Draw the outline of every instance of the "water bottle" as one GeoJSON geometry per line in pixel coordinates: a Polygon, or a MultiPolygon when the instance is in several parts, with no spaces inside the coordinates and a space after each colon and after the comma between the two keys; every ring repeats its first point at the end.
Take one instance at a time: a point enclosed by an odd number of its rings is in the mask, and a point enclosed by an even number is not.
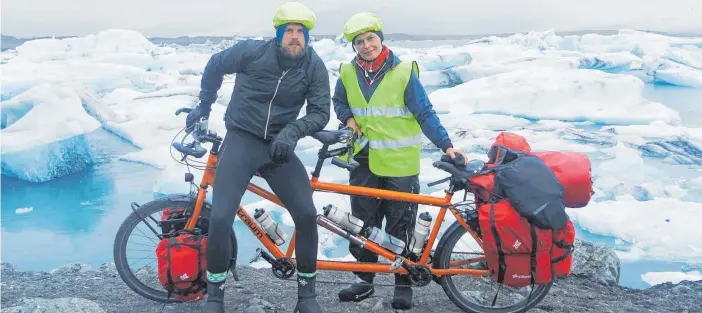
{"type": "Polygon", "coordinates": [[[255,220],[261,225],[263,229],[268,235],[275,244],[279,246],[285,243],[287,235],[272,218],[266,210],[262,208],[256,208],[254,216],[255,220]]]}
{"type": "Polygon", "coordinates": [[[413,253],[417,255],[421,253],[424,247],[426,239],[429,234],[432,218],[428,212],[423,212],[425,213],[420,214],[416,222],[414,230],[412,236],[410,240],[409,250],[413,253]]]}
{"type": "Polygon", "coordinates": [[[370,240],[397,254],[401,254],[403,251],[405,246],[405,242],[397,238],[390,235],[376,227],[372,227],[366,230],[366,237],[370,240]]]}
{"type": "Polygon", "coordinates": [[[323,208],[324,215],[331,220],[344,228],[352,233],[356,234],[360,233],[363,227],[364,223],[363,221],[357,218],[348,212],[340,209],[330,204],[323,208]]]}

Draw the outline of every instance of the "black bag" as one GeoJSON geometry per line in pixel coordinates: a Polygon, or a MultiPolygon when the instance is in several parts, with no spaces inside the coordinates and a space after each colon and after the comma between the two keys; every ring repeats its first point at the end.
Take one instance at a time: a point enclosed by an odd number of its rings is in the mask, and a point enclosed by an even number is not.
{"type": "Polygon", "coordinates": [[[551,169],[539,158],[530,154],[515,153],[512,158],[505,159],[506,163],[502,163],[495,168],[495,192],[498,196],[506,198],[515,209],[531,223],[541,228],[557,230],[565,227],[569,219],[565,211],[564,188],[551,169]]]}

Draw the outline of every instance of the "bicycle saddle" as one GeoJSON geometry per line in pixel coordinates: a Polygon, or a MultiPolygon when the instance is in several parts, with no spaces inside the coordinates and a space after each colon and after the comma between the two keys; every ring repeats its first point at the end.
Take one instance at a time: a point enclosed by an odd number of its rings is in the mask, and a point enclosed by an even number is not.
{"type": "Polygon", "coordinates": [[[326,145],[330,145],[349,139],[353,134],[353,130],[350,128],[342,128],[344,129],[329,131],[331,130],[323,130],[312,134],[311,136],[322,143],[326,145]]]}

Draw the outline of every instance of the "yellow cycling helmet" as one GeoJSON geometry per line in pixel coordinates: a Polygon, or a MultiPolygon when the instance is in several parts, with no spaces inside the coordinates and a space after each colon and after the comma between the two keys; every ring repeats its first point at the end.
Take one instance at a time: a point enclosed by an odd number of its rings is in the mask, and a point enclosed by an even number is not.
{"type": "Polygon", "coordinates": [[[286,2],[278,7],[273,18],[273,26],[276,28],[281,25],[289,23],[298,23],[304,25],[308,30],[312,30],[316,22],[316,17],[313,11],[303,4],[298,2],[286,2]]]}
{"type": "Polygon", "coordinates": [[[344,27],[343,35],[347,41],[352,42],[354,38],[358,35],[366,32],[375,31],[382,31],[382,22],[375,14],[366,12],[362,12],[354,15],[347,21],[344,27]]]}

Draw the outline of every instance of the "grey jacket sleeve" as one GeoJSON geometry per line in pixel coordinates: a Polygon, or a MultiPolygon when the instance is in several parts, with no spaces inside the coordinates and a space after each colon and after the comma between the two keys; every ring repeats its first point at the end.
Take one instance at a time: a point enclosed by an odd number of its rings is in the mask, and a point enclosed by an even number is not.
{"type": "Polygon", "coordinates": [[[210,58],[204,70],[201,82],[201,90],[199,96],[200,102],[200,106],[205,109],[209,110],[217,98],[217,93],[221,86],[223,81],[224,75],[231,74],[241,71],[244,65],[251,54],[250,51],[256,47],[260,42],[249,40],[240,42],[225,50],[215,54],[210,58]]]}

